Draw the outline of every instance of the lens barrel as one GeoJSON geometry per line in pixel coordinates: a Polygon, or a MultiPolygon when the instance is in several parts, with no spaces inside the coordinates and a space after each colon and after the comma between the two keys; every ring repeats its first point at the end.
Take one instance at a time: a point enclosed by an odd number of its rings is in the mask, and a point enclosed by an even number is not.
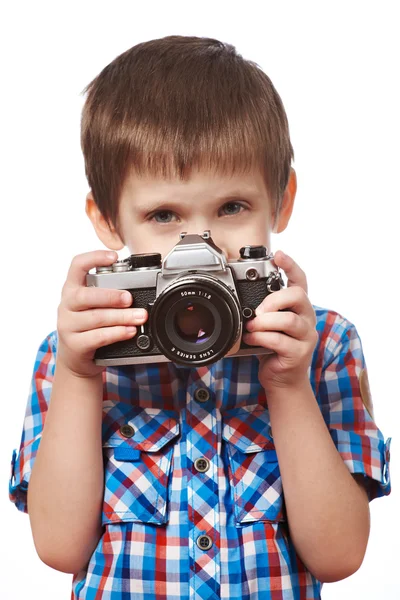
{"type": "Polygon", "coordinates": [[[222,282],[207,275],[194,274],[189,277],[185,276],[177,279],[157,297],[152,310],[151,319],[152,335],[161,352],[170,360],[177,363],[190,366],[204,365],[214,362],[225,355],[237,340],[240,334],[242,321],[239,303],[229,287],[222,282]]]}

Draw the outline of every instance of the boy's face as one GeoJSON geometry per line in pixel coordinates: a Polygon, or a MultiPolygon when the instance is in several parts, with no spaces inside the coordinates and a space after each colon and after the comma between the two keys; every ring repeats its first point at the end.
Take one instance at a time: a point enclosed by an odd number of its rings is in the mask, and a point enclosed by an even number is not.
{"type": "MultiPolygon", "coordinates": [[[[119,233],[115,230],[110,231],[93,200],[91,193],[87,196],[86,211],[94,226],[99,238],[109,249],[120,250],[126,245],[131,254],[159,252],[164,257],[178,243],[181,232],[202,234],[204,230],[210,230],[213,242],[224,251],[228,259],[238,259],[240,247],[247,245],[265,245],[270,250],[270,234],[272,230],[273,218],[270,200],[261,173],[257,170],[242,174],[225,175],[209,171],[194,171],[189,180],[183,181],[178,178],[168,180],[151,176],[138,177],[135,173],[128,177],[122,191],[119,208],[119,233]]],[[[285,229],[291,215],[296,189],[296,177],[293,171],[286,191],[280,216],[273,230],[276,234],[285,229]]]]}

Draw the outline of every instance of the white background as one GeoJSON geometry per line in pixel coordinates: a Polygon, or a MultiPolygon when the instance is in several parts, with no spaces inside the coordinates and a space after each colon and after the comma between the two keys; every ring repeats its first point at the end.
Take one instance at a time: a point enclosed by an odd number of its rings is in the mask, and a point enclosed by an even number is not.
{"type": "Polygon", "coordinates": [[[1,18],[1,253],[2,257],[1,308],[2,321],[1,376],[3,420],[0,455],[2,532],[0,550],[1,600],[60,600],[69,598],[72,576],[54,570],[42,563],[35,552],[28,516],[18,512],[8,499],[8,480],[12,450],[19,447],[29,385],[37,349],[45,336],[56,328],[56,314],[62,287],[73,255],[104,247],[93,231],[83,208],[88,189],[79,142],[80,113],[83,102],[81,91],[106,64],[137,42],[172,34],[215,37],[235,45],[244,57],[255,61],[269,74],[284,102],[289,121],[298,178],[298,193],[291,221],[285,233],[272,236],[272,251],[282,249],[292,256],[307,273],[310,299],[314,304],[336,310],[355,324],[360,335],[367,363],[376,421],[386,438],[392,436],[392,495],[371,502],[372,527],[366,557],[360,570],[347,580],[323,586],[323,600],[400,599],[398,575],[399,497],[399,322],[398,318],[399,180],[399,64],[398,3],[385,1],[285,2],[148,2],[94,2],[67,3],[39,2],[4,3],[1,18]]]}

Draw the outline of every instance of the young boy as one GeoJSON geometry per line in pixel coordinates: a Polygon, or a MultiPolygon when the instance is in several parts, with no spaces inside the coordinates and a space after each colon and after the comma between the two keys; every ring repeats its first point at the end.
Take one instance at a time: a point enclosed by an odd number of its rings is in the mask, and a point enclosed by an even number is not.
{"type": "Polygon", "coordinates": [[[82,144],[89,187],[85,209],[101,242],[113,252],[96,251],[76,256],[71,263],[58,310],[57,328],[44,339],[37,354],[19,453],[13,450],[10,498],[20,510],[29,513],[35,547],[42,561],[58,570],[74,574],[72,599],[120,600],[127,599],[285,599],[308,600],[320,598],[322,583],[340,580],[354,573],[362,563],[369,535],[369,500],[390,493],[389,446],[374,421],[365,359],[356,327],[339,313],[310,304],[305,274],[292,258],[276,251],[274,261],[288,277],[287,286],[265,297],[243,335],[247,344],[273,349],[274,355],[227,357],[197,369],[169,362],[111,367],[96,365],[93,359],[96,348],[133,337],[147,316],[119,291],[85,286],[86,275],[93,267],[111,265],[125,245],[131,253],[161,252],[163,258],[176,244],[182,231],[201,234],[207,230],[229,259],[237,259],[243,245],[270,245],[270,234],[283,232],[289,223],[296,192],[296,175],[290,164],[293,154],[285,111],[273,84],[257,65],[242,58],[233,47],[212,39],[173,36],[136,45],[113,61],[90,83],[82,117],[82,144]]]}

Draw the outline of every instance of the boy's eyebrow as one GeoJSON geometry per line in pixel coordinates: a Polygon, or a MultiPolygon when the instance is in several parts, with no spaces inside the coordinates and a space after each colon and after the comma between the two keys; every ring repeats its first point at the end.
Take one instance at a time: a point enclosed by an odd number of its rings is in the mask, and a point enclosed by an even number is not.
{"type": "MultiPolygon", "coordinates": [[[[231,201],[245,200],[249,200],[260,194],[259,190],[255,188],[250,189],[238,191],[235,191],[215,197],[210,204],[212,203],[217,205],[231,201]]],[[[182,208],[182,202],[173,199],[163,198],[143,202],[143,204],[134,204],[135,209],[141,212],[149,211],[150,212],[158,208],[166,206],[169,208],[182,208]]]]}

